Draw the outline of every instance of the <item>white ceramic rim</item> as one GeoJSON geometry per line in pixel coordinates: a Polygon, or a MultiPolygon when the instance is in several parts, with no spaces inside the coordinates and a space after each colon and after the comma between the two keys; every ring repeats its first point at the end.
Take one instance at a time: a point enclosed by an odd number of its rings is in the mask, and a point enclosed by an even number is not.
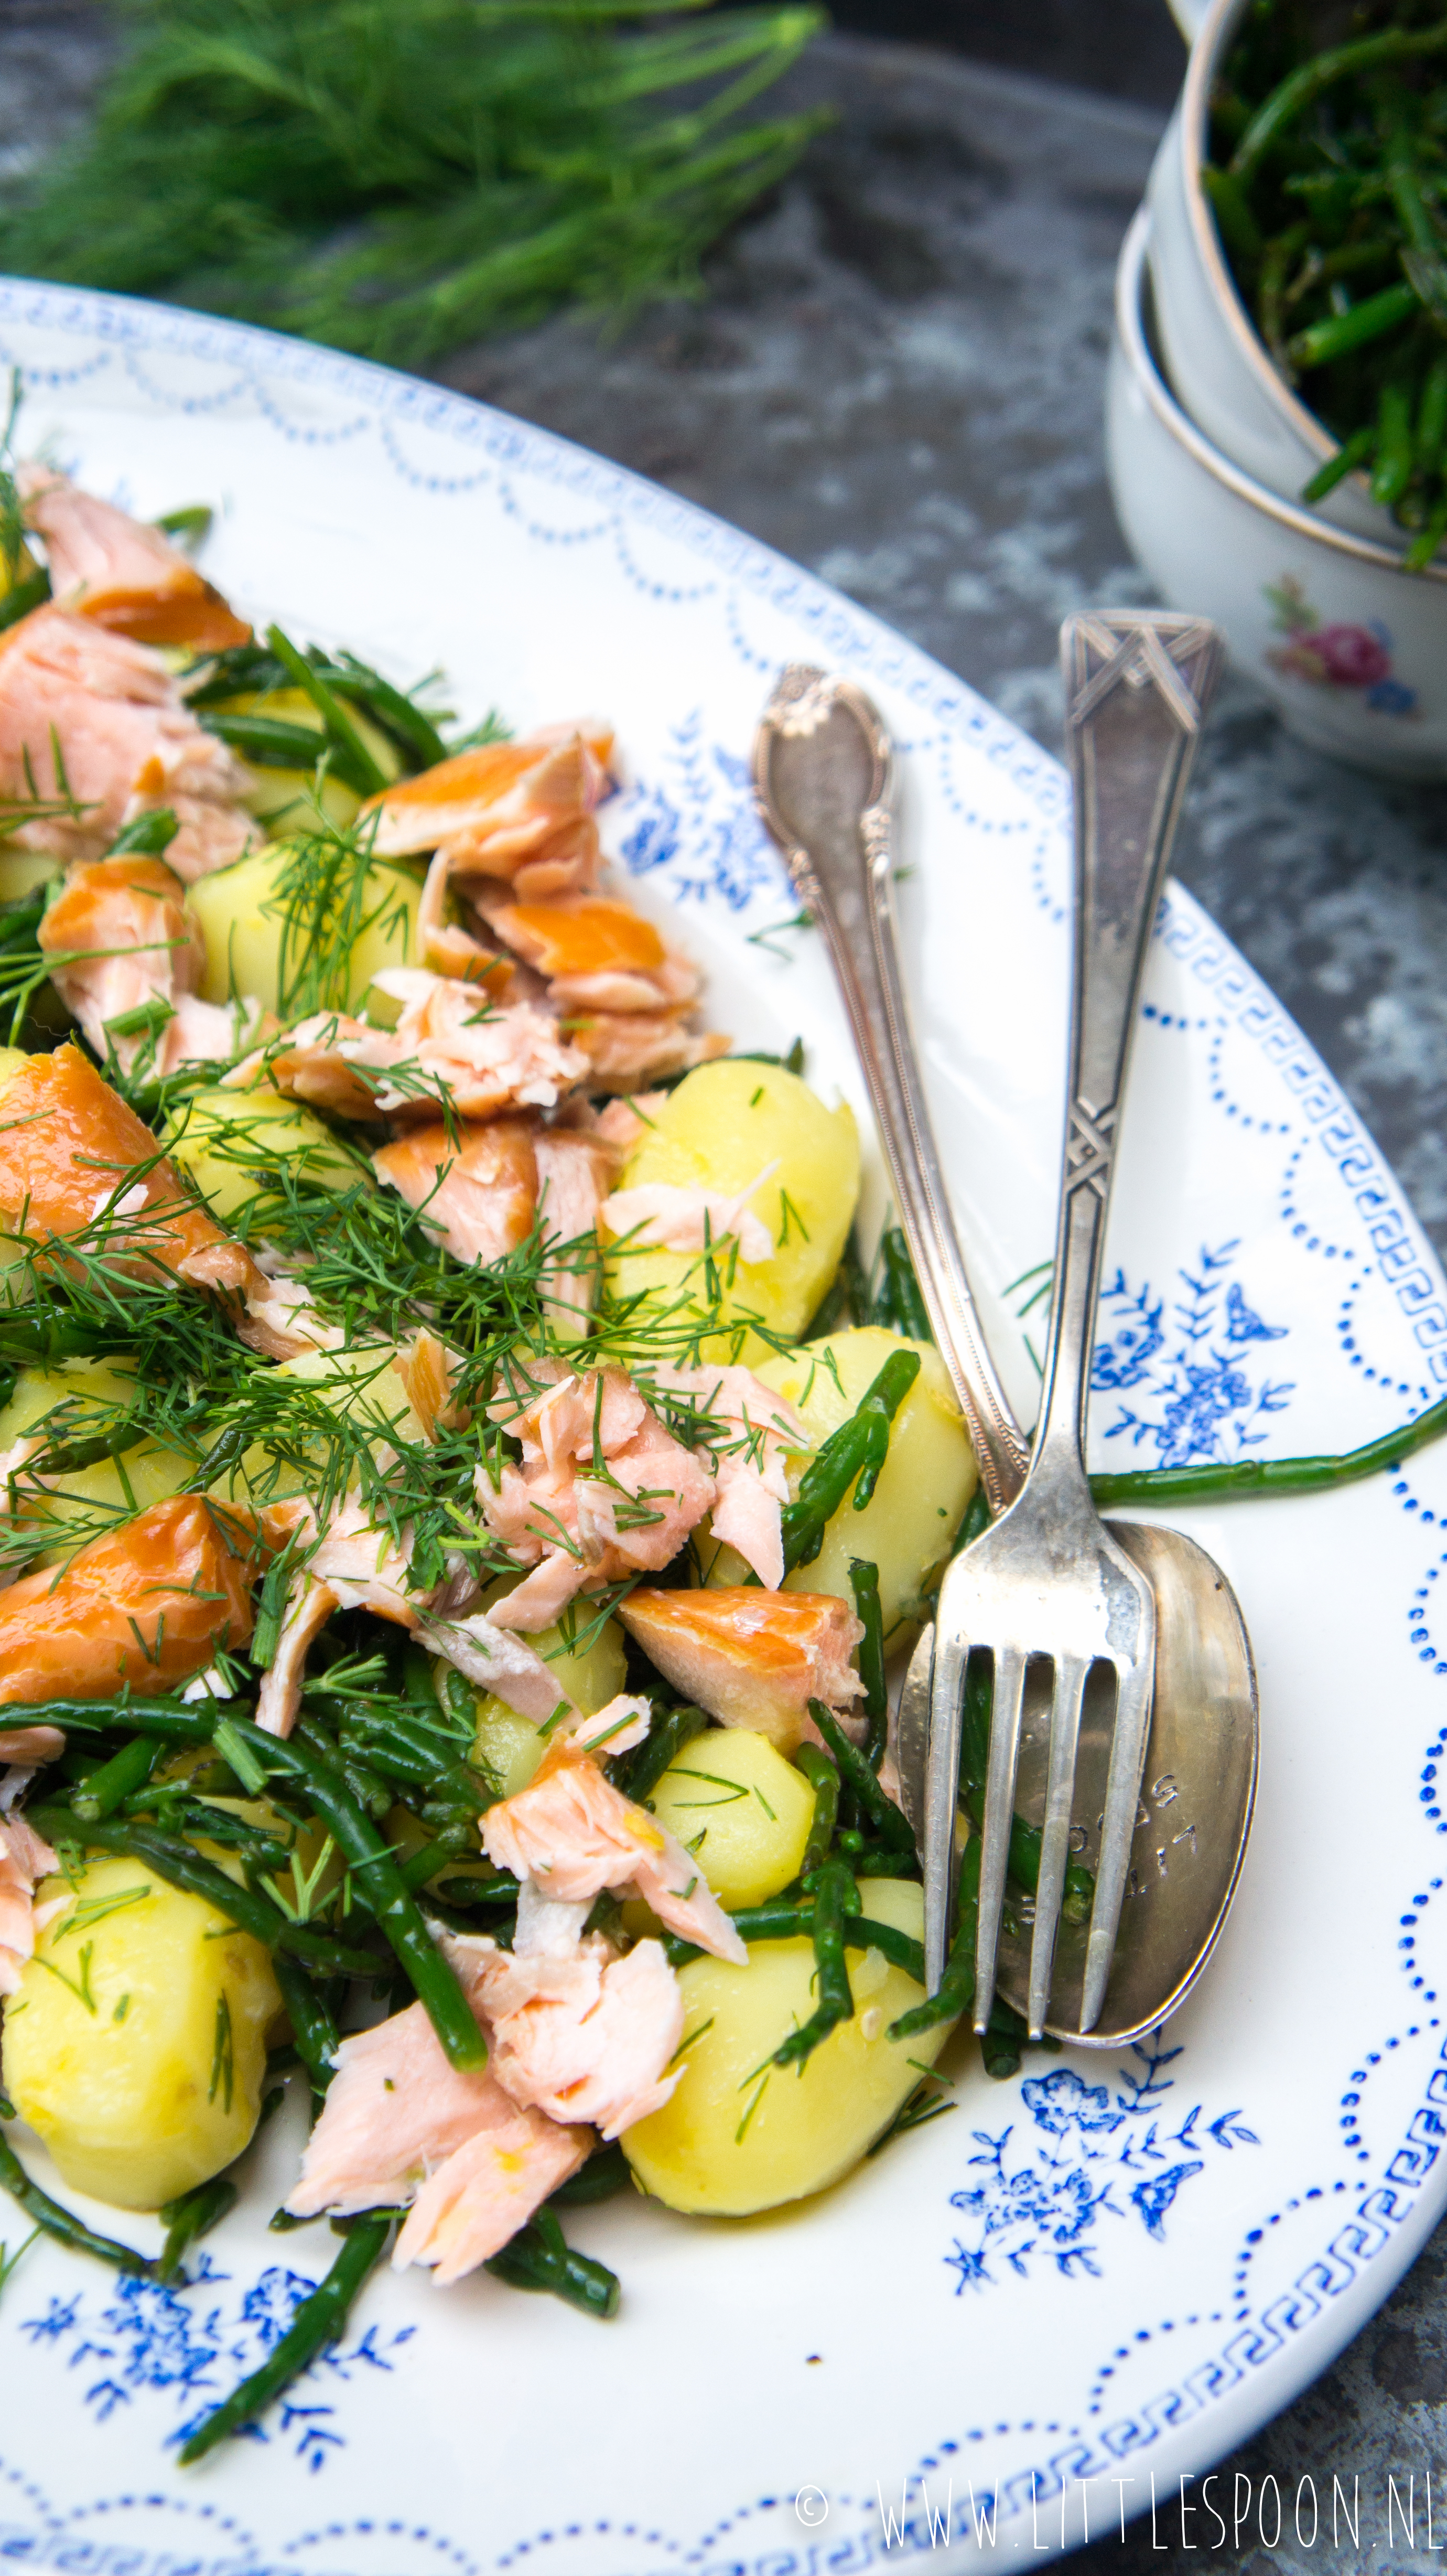
{"type": "Polygon", "coordinates": [[[1303,538],[1390,574],[1396,581],[1447,583],[1447,563],[1437,559],[1419,571],[1406,573],[1401,556],[1388,547],[1344,529],[1270,491],[1212,445],[1175,400],[1150,350],[1141,313],[1151,225],[1149,209],[1143,205],[1133,220],[1123,244],[1117,268],[1115,307],[1116,330],[1133,378],[1163,427],[1216,481],[1255,508],[1303,538]]]}
{"type": "MultiPolygon", "coordinates": [[[[1260,386],[1295,431],[1325,462],[1339,454],[1340,444],[1281,378],[1243,302],[1223,250],[1202,182],[1210,95],[1225,46],[1249,0],[1212,0],[1191,50],[1180,106],[1182,167],[1188,223],[1215,298],[1240,353],[1244,356],[1260,386]]],[[[1368,488],[1364,474],[1354,476],[1364,493],[1368,488]]]]}

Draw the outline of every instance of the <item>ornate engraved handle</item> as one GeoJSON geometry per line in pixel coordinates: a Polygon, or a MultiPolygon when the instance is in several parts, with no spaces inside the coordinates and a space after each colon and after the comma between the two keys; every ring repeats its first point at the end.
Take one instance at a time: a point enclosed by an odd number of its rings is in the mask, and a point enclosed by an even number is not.
{"type": "Polygon", "coordinates": [[[919,1075],[898,956],[889,807],[890,743],[876,711],[861,690],[806,666],[791,666],[783,675],[764,715],[755,746],[756,779],[764,820],[784,853],[794,886],[823,932],[843,997],[891,1174],[895,1200],[930,1320],[965,1415],[992,1510],[998,1513],[1021,1490],[1029,1454],[992,1365],[958,1247],[919,1075]]]}
{"type": "Polygon", "coordinates": [[[1145,957],[1190,768],[1224,653],[1219,631],[1203,619],[1164,612],[1108,611],[1070,617],[1061,629],[1068,754],[1075,788],[1076,914],[1069,1099],[1053,1302],[1035,1459],[1080,1474],[1086,1398],[1118,1112],[1124,1089],[1145,957]]]}

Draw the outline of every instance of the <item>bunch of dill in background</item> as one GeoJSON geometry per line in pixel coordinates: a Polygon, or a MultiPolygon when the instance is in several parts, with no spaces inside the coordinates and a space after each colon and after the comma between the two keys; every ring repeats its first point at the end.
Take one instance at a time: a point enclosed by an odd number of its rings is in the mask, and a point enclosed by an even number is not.
{"type": "Polygon", "coordinates": [[[529,322],[562,304],[627,305],[648,294],[695,291],[707,246],[795,161],[819,119],[805,113],[751,121],[745,111],[794,61],[824,20],[814,7],[752,8],[689,24],[710,0],[686,0],[666,14],[637,0],[218,0],[118,0],[128,41],[86,135],[7,188],[0,202],[0,266],[14,272],[167,299],[268,324],[392,363],[425,364],[469,338],[529,322]]]}

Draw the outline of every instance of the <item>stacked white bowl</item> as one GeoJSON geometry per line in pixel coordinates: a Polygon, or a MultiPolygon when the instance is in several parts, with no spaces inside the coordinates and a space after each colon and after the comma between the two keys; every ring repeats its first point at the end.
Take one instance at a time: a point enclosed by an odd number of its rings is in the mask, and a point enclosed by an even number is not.
{"type": "Polygon", "coordinates": [[[1279,376],[1235,287],[1201,183],[1211,88],[1249,0],[1209,0],[1195,30],[1186,84],[1119,262],[1107,416],[1108,459],[1118,514],[1133,550],[1168,604],[1209,615],[1223,626],[1234,660],[1272,698],[1289,729],[1322,750],[1386,774],[1427,779],[1447,775],[1447,560],[1410,574],[1401,565],[1410,538],[1371,497],[1363,475],[1348,476],[1319,506],[1301,503],[1300,489],[1336,449],[1336,442],[1279,376]]]}

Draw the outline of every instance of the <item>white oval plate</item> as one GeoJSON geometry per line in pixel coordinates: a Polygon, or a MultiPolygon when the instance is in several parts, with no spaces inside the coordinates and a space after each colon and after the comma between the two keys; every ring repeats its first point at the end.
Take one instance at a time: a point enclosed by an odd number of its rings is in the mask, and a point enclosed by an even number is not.
{"type": "MultiPolygon", "coordinates": [[[[1330,1497],[1180,1513],[1237,1587],[1260,1662],[1264,1749],[1255,1835],[1236,1908],[1204,1987],[1149,2048],[1029,2060],[1010,2084],[965,2072],[952,2114],[898,2141],[817,2204],[751,2223],[689,2223],[633,2198],[574,2214],[572,2233],[622,2274],[624,2310],[607,2328],[479,2277],[440,2295],[418,2274],[372,2282],[345,2337],[253,2435],[189,2474],[174,2465],[178,2434],[256,2362],[336,2248],[325,2230],[267,2235],[299,2150],[285,2114],[264,2135],[242,2207],[207,2244],[206,2278],[181,2296],[121,2280],[45,2244],[28,2252],[0,2300],[5,2551],[67,2569],[317,2576],[655,2576],[690,2567],[755,2576],[864,2566],[900,2523],[941,2569],[987,2556],[1034,2558],[1166,2497],[1287,2403],[1363,2323],[1419,2248],[1447,2200],[1444,1847],[1434,1770],[1447,1741],[1447,1634],[1433,1591],[1447,1552],[1447,1451],[1427,1451],[1401,1474],[1330,1497]]],[[[962,685],[848,602],[744,536],[605,462],[450,394],[285,340],[119,299],[0,284],[0,357],[25,371],[24,429],[95,487],[147,513],[205,498],[221,510],[207,565],[242,608],[365,652],[404,681],[442,662],[469,717],[495,701],[516,725],[597,709],[617,720],[626,773],[605,834],[640,903],[667,910],[710,971],[710,1018],[750,1045],[805,1041],[812,1078],[860,1094],[825,965],[753,817],[746,767],[755,720],[779,665],[802,656],[849,672],[877,698],[900,746],[905,936],[928,1076],[970,1258],[1002,1366],[1028,1415],[1035,1375],[1009,1286],[1048,1254],[1059,1137],[1066,982],[1067,788],[1056,766],[962,685]]],[[[1315,1055],[1187,894],[1171,889],[1153,952],[1109,1249],[1091,1442],[1097,1464],[1341,1449],[1383,1432],[1447,1391],[1444,1280],[1369,1139],[1315,1055]]],[[[1159,1789],[1160,1867],[1188,1867],[1192,1820],[1159,1789]]]]}

